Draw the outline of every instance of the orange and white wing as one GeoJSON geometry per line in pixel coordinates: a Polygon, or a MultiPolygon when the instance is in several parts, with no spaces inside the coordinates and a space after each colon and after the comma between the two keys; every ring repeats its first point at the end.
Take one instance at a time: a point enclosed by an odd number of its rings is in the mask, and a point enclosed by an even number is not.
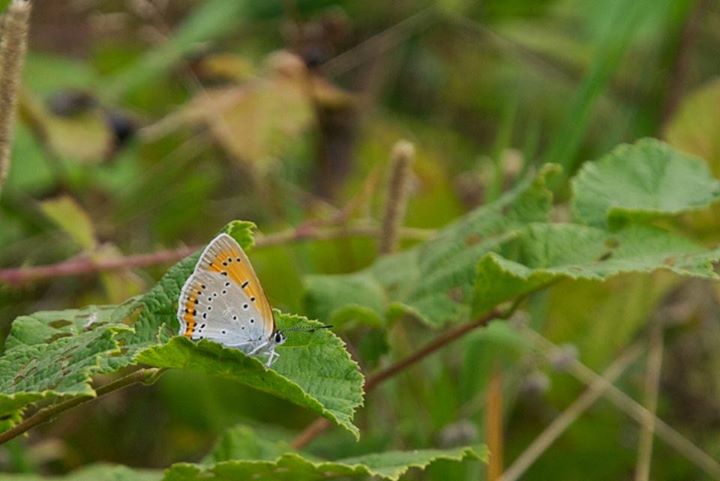
{"type": "Polygon", "coordinates": [[[203,252],[195,268],[195,273],[203,272],[217,273],[225,277],[232,283],[240,287],[260,314],[263,327],[268,338],[275,331],[275,324],[272,309],[258,278],[247,256],[235,239],[226,233],[222,233],[213,239],[203,252]]]}

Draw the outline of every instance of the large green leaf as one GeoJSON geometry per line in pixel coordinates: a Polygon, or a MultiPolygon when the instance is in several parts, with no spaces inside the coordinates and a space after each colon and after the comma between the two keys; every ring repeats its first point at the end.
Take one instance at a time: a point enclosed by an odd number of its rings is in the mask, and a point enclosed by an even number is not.
{"type": "Polygon", "coordinates": [[[720,257],[717,251],[708,251],[684,238],[673,236],[660,229],[643,226],[642,221],[704,207],[720,197],[720,183],[711,176],[701,160],[676,152],[659,141],[647,139],[630,146],[622,146],[605,158],[587,164],[573,181],[574,200],[573,205],[576,217],[591,225],[547,223],[551,197],[545,186],[545,171],[532,182],[526,181],[497,201],[474,211],[443,230],[436,237],[411,250],[381,259],[369,268],[349,275],[312,277],[307,280],[309,309],[320,319],[345,322],[351,319],[372,323],[400,312],[409,312],[433,326],[480,313],[498,304],[562,278],[602,281],[618,274],[666,269],[682,275],[715,278],[711,263],[720,257]],[[611,233],[604,229],[609,219],[618,231],[611,233]]]}
{"type": "Polygon", "coordinates": [[[390,451],[334,461],[321,461],[311,460],[295,453],[286,453],[272,460],[234,460],[205,465],[182,463],[176,464],[164,472],[148,470],[135,470],[122,466],[98,465],[86,467],[62,477],[46,478],[36,475],[20,474],[2,476],[9,481],[40,481],[44,479],[55,479],[69,481],[111,480],[116,481],[185,481],[214,479],[227,481],[236,480],[261,479],[265,481],[305,481],[375,477],[392,481],[397,480],[412,468],[424,469],[435,461],[444,460],[457,462],[473,458],[486,461],[488,455],[485,446],[437,450],[432,449],[401,452],[390,451]]]}
{"type": "Polygon", "coordinates": [[[9,350],[0,359],[0,414],[8,415],[30,403],[46,398],[80,396],[94,396],[95,392],[90,385],[91,376],[101,371],[103,357],[119,354],[119,347],[115,338],[119,327],[101,328],[73,336],[59,338],[48,344],[22,345],[9,350]]]}
{"type": "Polygon", "coordinates": [[[467,458],[487,459],[487,451],[484,447],[474,448],[465,447],[445,450],[419,450],[404,452],[396,452],[390,451],[334,461],[312,461],[298,454],[286,453],[274,460],[235,460],[220,462],[214,465],[176,464],[166,471],[164,481],[188,481],[208,479],[236,480],[259,479],[270,481],[306,481],[336,479],[343,479],[372,476],[392,481],[397,480],[411,468],[423,469],[433,462],[439,460],[461,461],[467,458]]]}
{"type": "Polygon", "coordinates": [[[627,220],[639,220],[677,214],[692,210],[706,207],[720,198],[720,182],[712,176],[705,162],[700,159],[686,155],[655,139],[643,139],[631,145],[621,145],[598,161],[586,163],[572,181],[574,217],[581,222],[596,226],[616,226],[627,220]]]}
{"type": "MultiPolygon", "coordinates": [[[[166,344],[148,348],[140,353],[136,359],[140,362],[160,367],[191,369],[231,379],[306,407],[324,416],[358,436],[360,431],[351,423],[354,412],[363,402],[363,377],[355,363],[344,348],[344,343],[326,328],[311,332],[290,332],[286,342],[276,349],[280,356],[272,368],[267,368],[261,360],[246,355],[239,350],[225,347],[210,341],[193,342],[183,337],[175,337],[166,344]]],[[[281,329],[296,327],[305,328],[320,327],[319,323],[297,316],[285,315],[276,310],[276,320],[281,329]]]]}
{"type": "Polygon", "coordinates": [[[47,344],[64,337],[80,335],[85,332],[96,329],[101,326],[105,327],[109,324],[122,324],[122,318],[121,314],[126,306],[107,305],[99,306],[92,305],[79,309],[71,309],[59,311],[40,311],[32,314],[18,317],[13,322],[11,331],[5,342],[6,352],[21,346],[29,346],[41,344],[47,344]]]}
{"type": "Polygon", "coordinates": [[[286,442],[281,440],[271,440],[260,436],[252,429],[246,426],[241,425],[229,429],[225,431],[209,455],[204,459],[203,464],[213,464],[224,461],[233,460],[273,460],[286,453],[294,451],[292,447],[286,442]]]}
{"type": "Polygon", "coordinates": [[[310,314],[324,321],[341,324],[351,319],[363,319],[370,323],[401,313],[411,313],[429,325],[438,326],[447,321],[454,321],[466,317],[470,311],[476,263],[483,254],[495,250],[504,240],[514,237],[527,223],[548,221],[552,197],[545,185],[547,176],[558,171],[555,166],[547,165],[538,176],[525,178],[512,190],[495,201],[472,212],[440,231],[436,237],[413,249],[381,258],[367,269],[353,274],[308,277],[306,299],[310,314]]]}
{"type": "MultiPolygon", "coordinates": [[[[341,340],[326,328],[311,332],[290,332],[286,343],[279,347],[280,359],[269,369],[258,359],[209,341],[195,343],[183,337],[172,337],[179,330],[176,318],[177,302],[181,287],[197,262],[198,253],[188,257],[171,268],[152,290],[143,296],[131,300],[120,306],[105,306],[56,312],[45,312],[18,318],[13,325],[8,342],[8,351],[0,360],[0,384],[4,397],[0,397],[0,407],[9,412],[42,398],[60,395],[95,395],[89,383],[92,374],[108,373],[139,363],[160,367],[193,369],[229,378],[294,402],[328,418],[358,436],[358,430],[352,423],[353,411],[363,403],[363,378],[356,363],[351,359],[341,340]],[[17,377],[18,368],[27,364],[32,370],[32,376],[17,377]]],[[[253,223],[233,222],[224,229],[245,248],[251,247],[253,223]]],[[[276,312],[276,320],[280,328],[319,327],[318,322],[276,312]]]]}
{"type": "Polygon", "coordinates": [[[528,227],[526,231],[502,245],[498,252],[489,253],[479,261],[476,272],[478,277],[476,284],[474,308],[476,312],[482,312],[499,303],[529,292],[560,279],[575,279],[602,281],[621,273],[648,272],[664,269],[683,275],[712,279],[719,278],[713,268],[713,262],[720,259],[720,249],[707,250],[686,239],[674,236],[658,228],[632,225],[615,232],[609,232],[603,229],[573,224],[535,224],[528,227]]]}

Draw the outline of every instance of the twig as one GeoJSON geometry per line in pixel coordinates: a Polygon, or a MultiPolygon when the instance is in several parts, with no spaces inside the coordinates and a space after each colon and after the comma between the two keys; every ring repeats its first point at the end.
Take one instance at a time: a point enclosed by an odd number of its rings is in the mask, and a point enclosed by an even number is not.
{"type": "MultiPolygon", "coordinates": [[[[77,258],[50,265],[16,268],[0,269],[0,284],[18,285],[32,281],[101,272],[145,267],[161,264],[176,262],[198,250],[202,246],[185,246],[175,249],[158,251],[153,253],[134,255],[112,259],[96,260],[86,257],[77,258]]],[[[257,236],[256,247],[261,248],[273,246],[291,242],[311,240],[325,240],[355,236],[376,237],[380,230],[372,224],[355,224],[347,227],[337,228],[321,228],[310,226],[304,226],[265,236],[257,236]]],[[[404,228],[399,233],[404,238],[419,240],[425,239],[433,232],[429,230],[404,228]]]]}
{"type": "Polygon", "coordinates": [[[89,401],[96,399],[109,393],[137,383],[154,381],[165,370],[158,368],[143,368],[95,389],[96,396],[81,396],[57,403],[41,409],[12,428],[4,432],[0,433],[0,445],[41,424],[50,421],[59,414],[89,401]]]}
{"type": "Polygon", "coordinates": [[[310,424],[298,435],[294,439],[291,444],[292,448],[297,450],[302,449],[323,432],[330,427],[330,423],[325,417],[318,417],[310,424]]]}
{"type": "Polygon", "coordinates": [[[378,371],[368,376],[366,380],[365,387],[366,393],[371,391],[384,381],[390,378],[445,346],[477,328],[486,326],[492,319],[501,319],[506,318],[511,315],[514,308],[508,311],[503,312],[498,309],[494,309],[474,321],[459,326],[446,332],[429,343],[419,350],[394,364],[378,371]]]}
{"type": "Polygon", "coordinates": [[[12,143],[20,78],[27,45],[27,38],[28,24],[31,8],[31,2],[24,0],[13,0],[10,4],[4,19],[2,33],[2,41],[0,45],[0,188],[1,190],[9,172],[11,148],[12,143]]]}
{"type": "MultiPolygon", "coordinates": [[[[655,434],[661,439],[714,479],[720,479],[720,463],[714,459],[684,436],[619,389],[614,386],[610,386],[605,395],[612,403],[639,423],[643,423],[647,417],[653,417],[655,424],[655,434]]],[[[575,378],[588,385],[596,381],[599,375],[577,360],[573,360],[568,367],[569,371],[575,378]]],[[[548,358],[553,351],[559,349],[554,344],[536,332],[528,328],[524,328],[523,333],[533,341],[548,358]]]]}
{"type": "Polygon", "coordinates": [[[650,469],[654,437],[655,423],[655,414],[657,409],[658,397],[663,351],[663,329],[660,323],[656,322],[650,333],[650,348],[647,362],[645,384],[645,405],[648,413],[643,422],[639,442],[637,466],[635,474],[635,481],[648,481],[650,477],[650,469]]]}
{"type": "MultiPolygon", "coordinates": [[[[496,308],[474,321],[459,326],[446,332],[409,356],[395,363],[368,376],[365,383],[365,393],[368,394],[384,381],[403,371],[413,364],[421,360],[474,329],[487,325],[493,319],[505,318],[512,314],[519,303],[515,303],[511,308],[504,312],[496,308]]],[[[292,442],[292,448],[297,449],[302,449],[331,425],[325,418],[318,418],[304,429],[292,442]]]]}
{"type": "Polygon", "coordinates": [[[414,145],[404,140],[396,143],[392,150],[390,171],[387,194],[385,201],[385,210],[383,218],[379,250],[381,254],[388,254],[397,250],[398,240],[398,232],[404,220],[407,205],[409,176],[411,172],[411,166],[414,156],[414,145]]]}
{"type": "Polygon", "coordinates": [[[0,270],[0,283],[16,285],[43,279],[50,279],[83,274],[144,267],[176,261],[192,253],[200,247],[196,246],[185,247],[172,250],[163,250],[152,253],[102,260],[96,260],[86,257],[77,258],[50,265],[16,268],[11,268],[0,270]]]}
{"type": "Polygon", "coordinates": [[[527,470],[578,417],[584,413],[611,385],[642,352],[642,347],[637,344],[630,347],[609,366],[602,375],[589,385],[587,389],[540,434],[530,445],[513,463],[500,479],[502,481],[517,481],[527,470]]]}

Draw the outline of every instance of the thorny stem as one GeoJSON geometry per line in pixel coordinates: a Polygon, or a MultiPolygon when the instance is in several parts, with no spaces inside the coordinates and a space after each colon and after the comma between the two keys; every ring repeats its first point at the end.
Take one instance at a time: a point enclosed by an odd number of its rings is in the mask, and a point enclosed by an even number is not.
{"type": "MultiPolygon", "coordinates": [[[[413,364],[432,354],[441,348],[463,336],[474,329],[487,325],[491,320],[510,317],[519,304],[519,300],[505,312],[496,308],[472,322],[466,323],[454,328],[439,336],[411,355],[395,363],[368,376],[365,383],[365,394],[369,393],[386,380],[405,370],[413,364]]],[[[292,442],[292,447],[300,450],[328,428],[331,424],[324,418],[318,418],[304,429],[292,442]]]]}
{"type": "MultiPolygon", "coordinates": [[[[77,258],[50,265],[29,267],[0,269],[0,284],[17,285],[37,280],[117,270],[146,267],[160,264],[176,262],[198,250],[202,246],[186,246],[175,249],[158,251],[153,253],[134,255],[111,259],[95,260],[88,257],[77,258]]],[[[376,237],[380,231],[377,227],[371,224],[364,223],[342,227],[322,228],[306,225],[273,234],[258,237],[256,241],[256,247],[260,248],[273,246],[291,242],[313,240],[326,240],[339,238],[359,236],[376,237]]],[[[422,240],[428,237],[433,231],[421,229],[404,228],[400,230],[400,237],[409,239],[422,240]]]]}
{"type": "Polygon", "coordinates": [[[81,396],[57,403],[41,409],[31,416],[27,418],[7,431],[0,433],[0,445],[9,441],[35,427],[46,422],[50,421],[59,414],[80,405],[98,398],[112,392],[137,383],[147,383],[154,382],[159,375],[163,373],[166,369],[154,368],[142,368],[95,389],[96,396],[81,396]]]}
{"type": "Polygon", "coordinates": [[[398,243],[398,233],[403,223],[407,205],[409,176],[411,172],[411,166],[414,156],[414,145],[407,141],[398,141],[392,149],[390,172],[387,195],[385,201],[385,210],[383,218],[379,250],[381,254],[387,254],[396,251],[398,243]]]}
{"type": "Polygon", "coordinates": [[[4,184],[8,174],[10,165],[10,155],[15,119],[20,76],[24,60],[27,44],[28,21],[31,9],[31,2],[24,0],[13,0],[9,6],[3,22],[2,35],[2,41],[0,45],[0,190],[4,184]]]}

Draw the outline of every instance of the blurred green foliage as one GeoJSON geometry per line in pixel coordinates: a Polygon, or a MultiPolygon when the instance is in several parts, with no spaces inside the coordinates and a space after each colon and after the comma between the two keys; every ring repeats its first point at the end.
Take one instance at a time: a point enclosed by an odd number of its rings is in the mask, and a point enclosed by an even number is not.
{"type": "MultiPolygon", "coordinates": [[[[720,172],[717,60],[720,8],[716,2],[686,0],[341,1],[105,2],[101,5],[61,0],[35,3],[10,175],[0,200],[0,269],[57,263],[80,255],[104,261],[181,245],[202,245],[232,219],[248,219],[265,235],[292,227],[364,225],[382,213],[389,152],[399,138],[409,138],[417,147],[405,226],[440,231],[439,237],[405,236],[401,252],[378,259],[375,240],[366,236],[286,242],[251,250],[251,257],[274,308],[333,323],[365,374],[406,356],[455,325],[498,303],[536,289],[520,307],[528,325],[598,372],[659,321],[666,327],[658,416],[716,459],[720,459],[718,285],[676,274],[712,277],[720,222],[716,177],[720,172]],[[562,165],[562,175],[549,176],[548,161],[562,165]]],[[[585,389],[567,372],[567,359],[546,362],[535,345],[509,323],[499,320],[469,334],[376,389],[353,418],[361,440],[340,429],[327,430],[301,453],[274,460],[313,418],[311,410],[203,369],[170,371],[151,386],[135,386],[82,406],[0,447],[0,470],[33,478],[72,472],[77,479],[158,479],[173,462],[204,463],[174,467],[169,479],[191,479],[221,462],[236,476],[255,458],[268,470],[302,465],[312,480],[320,459],[344,460],[322,468],[348,474],[347,458],[376,459],[390,452],[432,448],[452,450],[438,456],[464,457],[462,447],[485,443],[490,375],[502,371],[506,467],[585,389]],[[88,464],[122,464],[151,471],[88,464]]],[[[152,290],[168,266],[158,265],[0,286],[0,333],[8,355],[0,359],[0,378],[17,376],[13,352],[53,363],[52,350],[100,336],[108,342],[101,351],[79,352],[78,375],[53,378],[61,395],[87,392],[89,376],[108,382],[115,336],[132,336],[118,327],[80,333],[90,311],[73,313],[74,325],[52,326],[54,311],[119,303],[152,290]],[[37,324],[53,327],[37,339],[37,324]]],[[[636,468],[639,425],[602,399],[566,431],[531,467],[523,479],[627,479],[636,468]]],[[[652,456],[652,480],[713,479],[710,475],[659,441],[652,456]]],[[[402,479],[486,479],[485,463],[439,461],[402,479]]],[[[643,400],[644,360],[633,365],[616,385],[634,398],[643,400]]],[[[166,363],[191,345],[173,340],[166,363]]],[[[15,407],[46,397],[39,386],[15,407]]],[[[18,386],[1,384],[3,400],[18,386]]]]}

